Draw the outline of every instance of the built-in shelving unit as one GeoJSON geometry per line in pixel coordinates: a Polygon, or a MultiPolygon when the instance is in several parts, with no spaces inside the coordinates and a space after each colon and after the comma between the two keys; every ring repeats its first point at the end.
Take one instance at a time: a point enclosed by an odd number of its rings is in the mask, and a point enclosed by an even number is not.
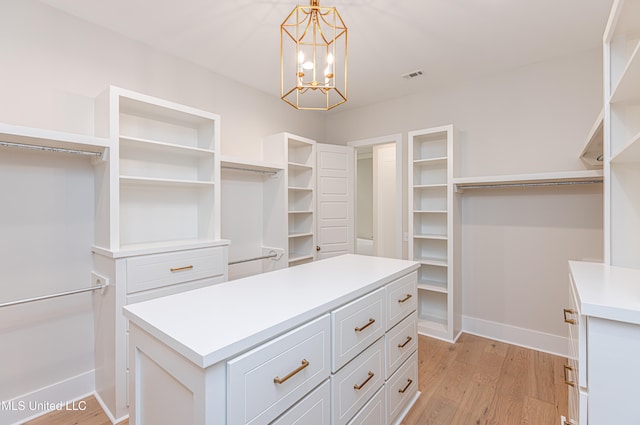
{"type": "Polygon", "coordinates": [[[97,226],[96,245],[114,251],[140,249],[145,247],[188,242],[199,243],[219,240],[219,178],[219,116],[211,113],[116,87],[110,87],[97,101],[96,132],[111,135],[114,145],[112,162],[101,181],[103,192],[109,194],[109,210],[98,211],[99,222],[97,226]]]}
{"type": "Polygon", "coordinates": [[[453,179],[455,163],[454,142],[454,130],[452,126],[440,127],[409,132],[409,246],[409,257],[421,263],[418,279],[418,331],[423,334],[453,342],[457,337],[461,328],[461,298],[459,269],[460,265],[459,220],[458,196],[454,191],[453,179]]]}
{"type": "Polygon", "coordinates": [[[281,133],[264,138],[263,149],[263,158],[269,161],[286,163],[285,177],[286,185],[285,203],[287,214],[287,234],[286,255],[289,267],[314,260],[316,255],[315,228],[315,141],[310,139],[286,133],[281,133]]]}
{"type": "Polygon", "coordinates": [[[96,395],[117,422],[128,414],[128,340],[127,323],[121,313],[124,305],[227,281],[228,242],[220,238],[220,162],[219,151],[220,117],[212,113],[143,94],[112,86],[96,99],[95,117],[96,133],[109,139],[111,149],[107,160],[95,165],[96,209],[93,264],[95,271],[109,279],[113,288],[107,295],[94,303],[95,341],[96,395]]]}
{"type": "Polygon", "coordinates": [[[604,37],[605,88],[604,130],[605,189],[605,262],[615,266],[640,268],[640,216],[636,213],[640,207],[640,130],[640,0],[615,0],[604,37]]]}

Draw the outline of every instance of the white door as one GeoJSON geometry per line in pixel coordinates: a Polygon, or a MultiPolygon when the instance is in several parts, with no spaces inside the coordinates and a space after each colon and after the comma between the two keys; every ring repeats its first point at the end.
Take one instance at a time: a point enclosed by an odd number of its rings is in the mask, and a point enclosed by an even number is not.
{"type": "Polygon", "coordinates": [[[325,144],[316,144],[317,214],[317,259],[321,259],[348,253],[354,253],[354,229],[355,225],[354,216],[355,207],[354,180],[354,147],[325,144]]]}

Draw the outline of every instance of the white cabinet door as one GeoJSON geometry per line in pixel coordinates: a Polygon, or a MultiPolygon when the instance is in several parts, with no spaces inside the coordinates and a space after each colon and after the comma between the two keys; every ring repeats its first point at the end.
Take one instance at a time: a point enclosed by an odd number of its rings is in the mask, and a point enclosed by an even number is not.
{"type": "Polygon", "coordinates": [[[322,144],[316,144],[317,214],[317,240],[319,251],[316,259],[321,259],[348,253],[354,253],[354,197],[354,148],[345,146],[322,144]]]}

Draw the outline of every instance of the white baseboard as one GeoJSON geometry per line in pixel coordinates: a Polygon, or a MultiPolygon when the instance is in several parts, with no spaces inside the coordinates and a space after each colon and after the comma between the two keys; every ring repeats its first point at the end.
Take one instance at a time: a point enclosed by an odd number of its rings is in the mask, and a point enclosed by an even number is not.
{"type": "Polygon", "coordinates": [[[126,415],[119,418],[115,418],[111,413],[106,404],[102,399],[98,392],[95,392],[94,395],[95,397],[105,414],[109,419],[112,424],[116,424],[121,422],[129,418],[129,415],[126,415]]]}
{"type": "Polygon", "coordinates": [[[84,405],[76,402],[94,393],[95,389],[95,376],[94,369],[84,373],[68,379],[20,396],[8,401],[1,401],[0,410],[0,424],[7,424],[18,425],[37,417],[55,410],[82,410],[84,405]]]}
{"type": "Polygon", "coordinates": [[[462,330],[464,332],[531,349],[563,357],[568,357],[568,338],[556,335],[541,332],[533,330],[467,316],[462,316],[462,330]]]}

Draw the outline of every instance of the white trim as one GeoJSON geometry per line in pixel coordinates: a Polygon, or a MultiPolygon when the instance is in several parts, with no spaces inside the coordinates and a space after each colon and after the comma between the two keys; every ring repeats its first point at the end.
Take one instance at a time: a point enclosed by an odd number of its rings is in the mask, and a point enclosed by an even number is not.
{"type": "Polygon", "coordinates": [[[39,389],[29,393],[21,395],[11,400],[6,401],[2,401],[3,405],[0,411],[0,423],[7,424],[18,425],[30,420],[48,413],[57,408],[56,404],[63,410],[71,409],[79,406],[72,404],[74,402],[87,397],[93,394],[95,389],[95,372],[92,368],[92,370],[70,378],[39,389]],[[35,406],[40,403],[45,403],[51,407],[45,410],[30,410],[30,406],[35,406]]]}
{"type": "MultiPolygon", "coordinates": [[[[396,258],[403,259],[403,230],[404,214],[403,210],[404,200],[403,181],[404,169],[403,165],[404,163],[402,134],[400,133],[390,135],[352,141],[346,145],[355,148],[365,146],[370,146],[391,143],[395,143],[396,147],[396,208],[398,220],[396,224],[396,258]]],[[[356,232],[354,232],[354,248],[356,242],[355,238],[356,232]]],[[[357,180],[354,176],[354,187],[357,180]]],[[[354,163],[356,160],[357,155],[354,155],[354,163]]]]}
{"type": "Polygon", "coordinates": [[[420,397],[422,393],[420,392],[422,391],[417,391],[413,398],[411,399],[403,409],[401,413],[397,416],[395,422],[393,422],[393,425],[400,425],[406,417],[411,409],[420,397]]]}
{"type": "Polygon", "coordinates": [[[568,357],[568,338],[529,329],[514,326],[502,323],[494,322],[467,316],[462,316],[462,331],[471,334],[543,352],[563,357],[568,357]]]}
{"type": "Polygon", "coordinates": [[[95,398],[105,414],[111,422],[112,424],[116,424],[121,422],[130,417],[128,414],[121,417],[117,419],[113,416],[105,403],[100,396],[97,391],[93,393],[93,394],[95,398]]]}

